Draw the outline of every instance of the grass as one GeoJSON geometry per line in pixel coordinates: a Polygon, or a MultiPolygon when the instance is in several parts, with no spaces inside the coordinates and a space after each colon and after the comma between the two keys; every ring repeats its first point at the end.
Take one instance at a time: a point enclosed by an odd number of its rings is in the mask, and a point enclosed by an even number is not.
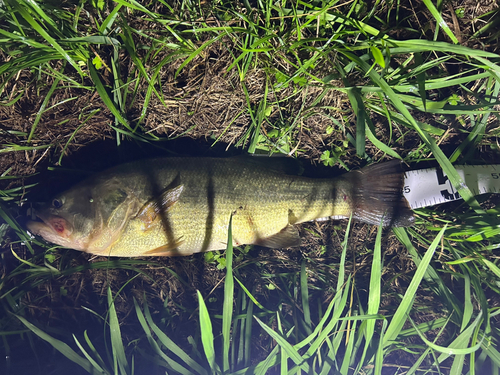
{"type": "Polygon", "coordinates": [[[472,15],[477,3],[464,3],[458,30],[443,2],[424,1],[425,8],[413,11],[409,2],[283,2],[96,1],[66,2],[55,8],[51,2],[4,1],[1,9],[0,46],[4,63],[0,65],[0,131],[2,162],[0,216],[3,270],[0,285],[2,351],[14,359],[3,364],[7,374],[19,372],[19,344],[29,342],[33,365],[49,352],[59,373],[78,367],[89,373],[139,374],[145,368],[183,374],[305,373],[324,374],[464,374],[499,373],[498,328],[499,269],[496,253],[500,243],[497,197],[474,197],[453,167],[457,164],[492,164],[497,160],[500,77],[496,8],[472,15]],[[465,203],[418,210],[416,226],[383,232],[350,223],[304,226],[309,245],[296,252],[230,248],[213,256],[174,260],[89,260],[71,251],[53,248],[27,235],[20,223],[23,210],[36,194],[41,176],[21,179],[55,164],[70,167],[94,163],[96,156],[78,156],[78,152],[107,137],[115,143],[110,154],[119,156],[131,142],[147,152],[175,148],[175,138],[208,139],[210,148],[238,148],[251,153],[280,153],[346,169],[388,158],[399,158],[413,167],[440,165],[465,203]],[[87,330],[64,322],[81,320],[94,322],[87,330]]]}

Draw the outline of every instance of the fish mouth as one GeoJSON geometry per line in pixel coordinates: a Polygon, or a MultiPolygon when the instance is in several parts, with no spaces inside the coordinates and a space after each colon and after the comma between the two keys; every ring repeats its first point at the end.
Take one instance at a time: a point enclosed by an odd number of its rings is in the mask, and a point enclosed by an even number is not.
{"type": "Polygon", "coordinates": [[[43,237],[47,241],[62,245],[66,245],[67,244],[72,231],[68,221],[60,216],[52,215],[47,216],[37,213],[37,220],[28,221],[26,225],[29,231],[33,234],[43,237]]]}

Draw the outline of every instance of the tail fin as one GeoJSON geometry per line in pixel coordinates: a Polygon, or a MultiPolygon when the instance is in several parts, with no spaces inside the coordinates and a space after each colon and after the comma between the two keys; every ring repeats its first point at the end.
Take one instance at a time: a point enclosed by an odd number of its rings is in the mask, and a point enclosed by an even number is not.
{"type": "Polygon", "coordinates": [[[354,208],[353,217],[360,221],[371,224],[378,225],[382,222],[384,226],[409,226],[413,224],[414,220],[413,214],[408,203],[402,194],[404,182],[404,172],[401,162],[397,160],[393,160],[366,167],[360,170],[348,173],[345,178],[351,181],[353,189],[353,194],[354,208]]]}

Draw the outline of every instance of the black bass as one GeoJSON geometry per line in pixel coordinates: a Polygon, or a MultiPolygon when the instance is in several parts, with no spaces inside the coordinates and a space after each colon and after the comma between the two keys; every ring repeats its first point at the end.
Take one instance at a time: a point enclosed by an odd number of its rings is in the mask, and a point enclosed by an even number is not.
{"type": "Polygon", "coordinates": [[[279,168],[264,168],[262,161],[256,162],[250,158],[235,157],[226,159],[212,158],[158,158],[124,164],[99,173],[57,196],[44,208],[36,212],[41,221],[30,221],[27,225],[30,232],[56,244],[98,255],[127,257],[184,255],[226,248],[229,219],[232,214],[233,245],[255,244],[267,247],[287,247],[300,245],[300,241],[295,224],[313,220],[353,217],[364,223],[403,226],[411,225],[413,221],[412,212],[402,194],[404,176],[400,161],[385,162],[347,173],[334,179],[316,179],[287,174],[279,168]]]}

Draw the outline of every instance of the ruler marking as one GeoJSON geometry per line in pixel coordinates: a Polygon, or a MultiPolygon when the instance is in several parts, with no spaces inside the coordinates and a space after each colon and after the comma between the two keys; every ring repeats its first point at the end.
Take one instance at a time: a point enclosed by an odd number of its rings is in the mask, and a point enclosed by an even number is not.
{"type": "MultiPolygon", "coordinates": [[[[441,168],[423,168],[425,169],[410,170],[405,172],[405,185],[411,190],[403,195],[412,203],[411,208],[419,208],[454,201],[462,198],[457,194],[455,189],[441,168]]],[[[476,166],[470,165],[455,166],[455,167],[462,179],[466,179],[469,184],[470,191],[475,195],[490,193],[500,193],[500,164],[494,165],[480,165],[476,166]]]]}

